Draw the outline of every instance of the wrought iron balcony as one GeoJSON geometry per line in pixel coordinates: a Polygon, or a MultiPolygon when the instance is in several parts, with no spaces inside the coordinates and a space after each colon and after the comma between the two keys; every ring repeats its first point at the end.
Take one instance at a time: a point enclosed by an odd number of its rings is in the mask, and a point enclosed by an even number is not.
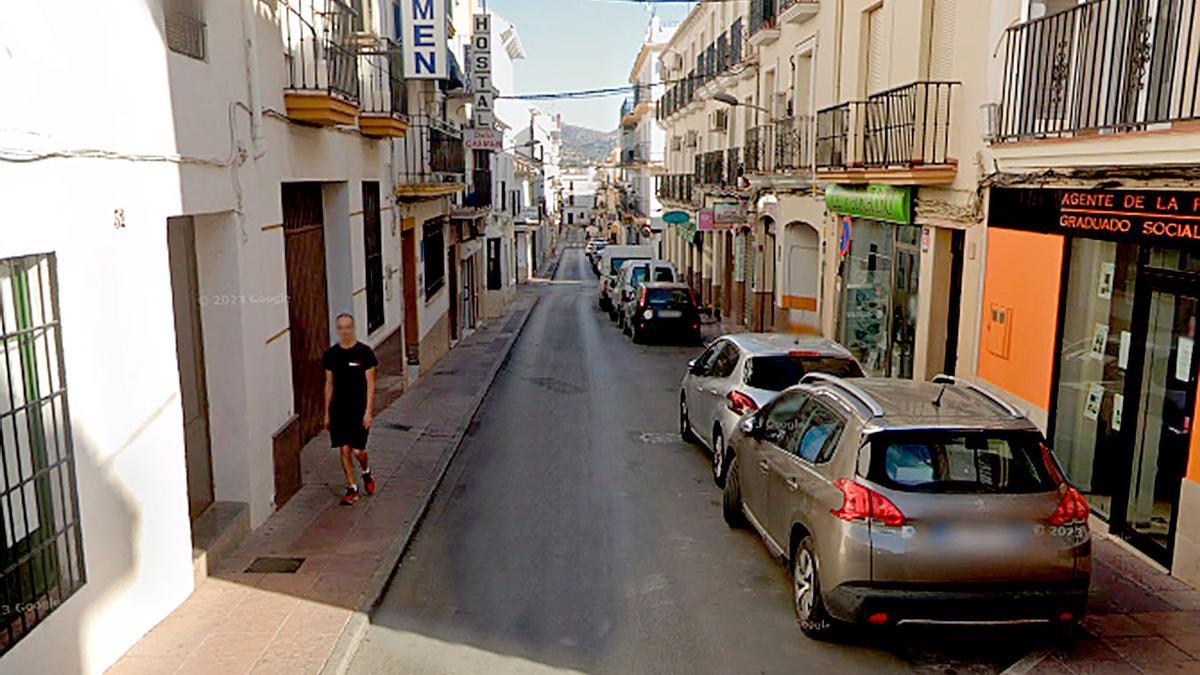
{"type": "Polygon", "coordinates": [[[953,108],[953,94],[959,83],[954,82],[932,82],[922,81],[898,87],[868,96],[865,109],[863,164],[870,168],[890,168],[926,165],[942,165],[950,163],[949,151],[951,136],[951,112],[953,108]]]}
{"type": "Polygon", "coordinates": [[[886,170],[955,165],[955,160],[949,156],[952,137],[951,114],[957,82],[916,82],[870,95],[866,101],[850,101],[818,111],[816,123],[815,162],[819,170],[841,170],[855,168],[886,170]]]}
{"type": "Polygon", "coordinates": [[[387,39],[378,39],[374,46],[367,45],[359,51],[359,71],[361,75],[361,88],[362,96],[359,126],[364,135],[376,137],[396,137],[403,136],[408,125],[407,112],[407,99],[403,77],[402,53],[399,44],[387,39]]]}
{"type": "Polygon", "coordinates": [[[814,119],[810,116],[804,115],[777,120],[774,124],[772,135],[774,145],[772,170],[777,173],[810,169],[813,164],[813,135],[814,119]]]}
{"type": "Polygon", "coordinates": [[[353,28],[354,10],[340,0],[285,0],[281,10],[281,27],[288,80],[285,96],[288,117],[296,121],[323,126],[339,124],[354,124],[360,98],[357,48],[353,28]]]}
{"type": "Polygon", "coordinates": [[[779,18],[781,22],[801,23],[814,16],[818,13],[820,6],[819,0],[779,0],[779,18]]]}
{"type": "Polygon", "coordinates": [[[484,169],[476,169],[471,172],[467,193],[462,198],[464,206],[479,209],[492,207],[492,174],[490,170],[484,169]]]}
{"type": "Polygon", "coordinates": [[[771,155],[771,136],[772,128],[767,124],[748,128],[745,133],[744,160],[746,174],[764,173],[770,169],[768,162],[771,155]]]}
{"type": "Polygon", "coordinates": [[[740,179],[744,171],[744,165],[742,159],[742,149],[738,147],[731,147],[726,150],[725,169],[726,172],[725,185],[732,187],[738,187],[740,179]]]}
{"type": "Polygon", "coordinates": [[[620,110],[620,117],[622,121],[633,113],[635,106],[633,99],[627,98],[623,100],[620,110]]]}
{"type": "Polygon", "coordinates": [[[1141,130],[1156,124],[1200,118],[1200,28],[1198,0],[1174,0],[1170,2],[1130,2],[1126,0],[1093,0],[1063,11],[1015,26],[1006,31],[1004,84],[996,140],[1007,141],[1141,130]]]}
{"type": "Polygon", "coordinates": [[[778,0],[750,0],[749,28],[749,41],[756,46],[773,43],[779,36],[777,4],[778,0]]]}
{"type": "Polygon", "coordinates": [[[397,194],[402,197],[433,198],[460,192],[465,188],[466,159],[461,130],[445,121],[422,115],[412,115],[410,127],[404,137],[397,143],[397,194]]]}
{"type": "Polygon", "coordinates": [[[692,201],[692,193],[694,178],[692,174],[670,174],[657,177],[658,188],[657,193],[661,200],[682,203],[688,203],[692,201]]]}

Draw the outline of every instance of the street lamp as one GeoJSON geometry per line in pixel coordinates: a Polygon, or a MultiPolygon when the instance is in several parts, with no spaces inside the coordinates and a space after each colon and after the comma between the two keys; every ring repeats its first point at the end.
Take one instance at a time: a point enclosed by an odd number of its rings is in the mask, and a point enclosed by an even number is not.
{"type": "Polygon", "coordinates": [[[740,106],[750,108],[765,113],[770,119],[771,115],[771,111],[763,107],[752,104],[742,102],[730,94],[721,92],[713,95],[713,99],[717,101],[728,105],[734,107],[740,106]]]}

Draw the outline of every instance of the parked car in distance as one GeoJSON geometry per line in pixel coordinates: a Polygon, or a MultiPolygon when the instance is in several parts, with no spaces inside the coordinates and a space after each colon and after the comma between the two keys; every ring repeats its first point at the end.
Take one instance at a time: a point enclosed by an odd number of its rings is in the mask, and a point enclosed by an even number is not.
{"type": "Polygon", "coordinates": [[[622,265],[628,260],[650,260],[655,258],[655,251],[653,246],[645,245],[608,245],[603,250],[599,257],[598,271],[599,275],[599,287],[598,304],[601,309],[608,312],[611,318],[616,319],[614,299],[610,289],[614,288],[617,275],[622,265]]]}
{"type": "Polygon", "coordinates": [[[631,314],[625,324],[624,332],[637,344],[651,338],[679,339],[695,345],[701,343],[700,318],[699,311],[693,292],[686,284],[673,282],[644,282],[638,286],[635,299],[629,302],[631,314]]]}
{"type": "Polygon", "coordinates": [[[913,623],[1043,623],[1069,627],[1080,620],[1087,602],[1091,571],[1089,508],[1081,492],[1070,486],[1037,427],[1008,403],[974,385],[943,375],[930,382],[878,378],[843,379],[813,373],[741,422],[730,439],[732,458],[723,494],[724,517],[733,527],[749,523],[761,536],[772,553],[787,562],[791,574],[793,607],[803,631],[820,638],[844,622],[878,625],[913,623]]]}
{"type": "Polygon", "coordinates": [[[599,274],[599,258],[604,249],[608,246],[607,240],[599,238],[588,241],[587,257],[594,273],[599,274]]]}
{"type": "Polygon", "coordinates": [[[613,296],[617,314],[618,326],[623,329],[635,303],[637,287],[644,282],[674,282],[678,280],[674,264],[668,261],[658,260],[631,260],[623,264],[618,275],[613,296]]]}
{"type": "Polygon", "coordinates": [[[681,384],[680,401],[680,427],[685,439],[698,441],[711,451],[714,482],[723,486],[729,460],[725,443],[742,417],[763,407],[782,391],[798,383],[805,374],[816,372],[851,378],[862,377],[863,371],[851,353],[839,343],[824,338],[776,333],[748,333],[727,335],[715,340],[703,354],[689,363],[681,384]]]}

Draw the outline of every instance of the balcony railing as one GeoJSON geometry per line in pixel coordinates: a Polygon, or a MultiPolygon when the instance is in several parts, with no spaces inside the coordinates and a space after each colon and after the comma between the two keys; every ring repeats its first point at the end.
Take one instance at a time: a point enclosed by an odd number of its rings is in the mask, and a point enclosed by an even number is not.
{"type": "Polygon", "coordinates": [[[658,197],[663,200],[684,203],[691,203],[695,177],[691,174],[669,174],[658,177],[658,197]]]}
{"type": "Polygon", "coordinates": [[[778,173],[807,169],[813,165],[813,118],[809,116],[796,116],[775,121],[772,136],[774,145],[772,170],[778,173]]]}
{"type": "Polygon", "coordinates": [[[725,185],[731,187],[737,187],[744,170],[744,165],[742,159],[742,149],[737,147],[734,147],[726,149],[725,168],[726,175],[725,180],[725,185]]]}
{"type": "Polygon", "coordinates": [[[463,197],[464,206],[480,209],[490,207],[492,203],[492,174],[490,170],[484,169],[474,169],[468,183],[468,191],[463,197]]]}
{"type": "Polygon", "coordinates": [[[406,135],[398,143],[398,183],[404,185],[435,184],[464,184],[466,167],[465,152],[461,130],[442,120],[434,119],[426,115],[413,115],[406,135]]]}
{"type": "Polygon", "coordinates": [[[864,165],[871,168],[910,167],[924,165],[943,165],[949,163],[950,127],[954,91],[959,84],[954,82],[915,82],[869,96],[865,108],[863,155],[864,165]]]}
{"type": "Polygon", "coordinates": [[[648,163],[651,159],[651,149],[648,143],[639,143],[629,147],[622,148],[621,159],[621,165],[635,165],[648,163]]]}
{"type": "Polygon", "coordinates": [[[750,15],[749,32],[751,36],[765,29],[774,29],[778,27],[778,23],[777,0],[750,0],[750,15]]]}
{"type": "Polygon", "coordinates": [[[726,186],[728,177],[725,171],[725,151],[718,150],[705,153],[696,157],[700,165],[699,180],[700,184],[714,186],[726,186]]]}
{"type": "Polygon", "coordinates": [[[1127,0],[1093,0],[1064,11],[1012,27],[1006,32],[1004,85],[1001,111],[995,135],[998,140],[1017,140],[1067,136],[1082,133],[1118,133],[1143,129],[1153,124],[1200,118],[1200,8],[1196,0],[1177,0],[1158,2],[1134,2],[1127,0]]]}
{"type": "Polygon", "coordinates": [[[857,141],[861,136],[862,109],[863,102],[849,101],[817,111],[815,133],[815,163],[819,169],[840,169],[861,165],[861,156],[854,152],[862,147],[857,141]]]}
{"type": "Polygon", "coordinates": [[[293,92],[330,94],[351,102],[359,102],[358,60],[353,31],[354,9],[339,0],[286,0],[281,23],[284,51],[288,73],[288,89],[293,92]]]}
{"type": "Polygon", "coordinates": [[[399,44],[385,38],[379,40],[376,46],[359,50],[359,63],[358,68],[361,75],[361,111],[366,114],[375,114],[404,116],[407,112],[407,100],[403,75],[402,53],[399,44]]]}
{"type": "Polygon", "coordinates": [[[634,101],[630,98],[626,98],[622,103],[620,110],[620,118],[623,119],[633,113],[635,106],[634,101]]]}
{"type": "Polygon", "coordinates": [[[746,173],[749,174],[766,172],[769,168],[768,161],[770,154],[770,141],[772,129],[768,124],[747,128],[745,135],[744,160],[746,173]]]}
{"type": "Polygon", "coordinates": [[[953,106],[953,93],[959,84],[952,82],[916,82],[870,95],[866,101],[850,101],[821,110],[817,114],[815,138],[815,162],[818,169],[835,170],[859,167],[878,169],[892,169],[953,164],[949,155],[951,139],[951,113],[953,106]]]}

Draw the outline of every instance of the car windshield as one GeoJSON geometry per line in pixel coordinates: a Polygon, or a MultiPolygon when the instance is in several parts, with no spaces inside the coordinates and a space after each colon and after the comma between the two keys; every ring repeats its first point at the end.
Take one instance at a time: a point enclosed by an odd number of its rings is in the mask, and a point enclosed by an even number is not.
{"type": "Polygon", "coordinates": [[[618,276],[622,265],[630,260],[638,260],[642,258],[623,258],[611,257],[610,268],[612,276],[618,276]]]}
{"type": "Polygon", "coordinates": [[[1058,487],[1058,472],[1039,434],[1030,432],[924,430],[920,432],[881,432],[872,438],[872,456],[868,478],[879,484],[903,491],[954,494],[1022,494],[1052,491],[1058,487]]]}
{"type": "Polygon", "coordinates": [[[688,307],[692,305],[690,294],[687,289],[674,289],[656,288],[647,290],[646,304],[653,307],[668,307],[679,308],[688,307]]]}
{"type": "Polygon", "coordinates": [[[824,373],[840,377],[861,377],[863,374],[856,361],[848,357],[795,355],[757,356],[747,361],[745,382],[748,386],[771,391],[781,391],[798,383],[805,374],[812,372],[824,373]]]}

